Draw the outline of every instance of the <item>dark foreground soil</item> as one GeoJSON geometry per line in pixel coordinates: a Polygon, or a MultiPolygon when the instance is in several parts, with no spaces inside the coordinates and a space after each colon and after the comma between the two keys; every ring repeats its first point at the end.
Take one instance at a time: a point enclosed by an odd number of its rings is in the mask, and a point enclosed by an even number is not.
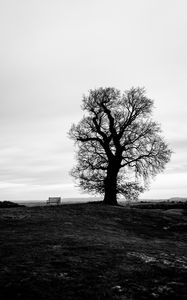
{"type": "Polygon", "coordinates": [[[86,299],[90,300],[131,299],[187,299],[187,209],[171,209],[167,210],[114,207],[106,207],[100,204],[75,204],[73,205],[63,205],[59,207],[28,207],[0,209],[0,300],[8,299],[19,300],[38,300],[86,299]]]}

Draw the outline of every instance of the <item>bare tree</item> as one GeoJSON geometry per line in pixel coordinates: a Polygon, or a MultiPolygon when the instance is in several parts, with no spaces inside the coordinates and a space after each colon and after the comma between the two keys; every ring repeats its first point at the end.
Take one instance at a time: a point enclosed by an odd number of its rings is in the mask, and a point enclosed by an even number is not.
{"type": "Polygon", "coordinates": [[[78,164],[72,171],[72,175],[78,180],[80,186],[86,191],[104,194],[104,204],[117,205],[117,194],[121,194],[129,198],[137,197],[139,193],[143,191],[149,178],[164,170],[165,165],[170,159],[171,152],[160,133],[160,126],[151,120],[151,113],[153,105],[153,101],[146,96],[144,88],[132,88],[121,94],[120,91],[114,88],[98,88],[100,89],[90,90],[89,95],[83,97],[83,103],[82,108],[87,113],[77,125],[73,124],[69,132],[69,136],[73,139],[78,146],[77,156],[78,164]]]}

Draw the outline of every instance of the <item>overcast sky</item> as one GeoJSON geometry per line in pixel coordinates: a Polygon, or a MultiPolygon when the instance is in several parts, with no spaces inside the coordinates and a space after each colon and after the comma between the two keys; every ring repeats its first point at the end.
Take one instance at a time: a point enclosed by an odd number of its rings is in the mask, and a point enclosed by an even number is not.
{"type": "Polygon", "coordinates": [[[50,196],[75,197],[82,196],[80,190],[75,188],[73,180],[68,173],[75,163],[73,142],[68,139],[67,132],[73,122],[77,122],[82,116],[81,106],[82,97],[90,88],[105,87],[109,86],[118,88],[123,91],[133,86],[144,86],[147,91],[147,95],[154,100],[155,108],[154,119],[161,123],[163,134],[174,152],[163,174],[157,176],[150,186],[150,190],[141,196],[145,198],[166,198],[178,196],[187,196],[187,63],[187,0],[177,0],[28,0],[0,0],[0,200],[19,200],[46,199],[50,196]]]}

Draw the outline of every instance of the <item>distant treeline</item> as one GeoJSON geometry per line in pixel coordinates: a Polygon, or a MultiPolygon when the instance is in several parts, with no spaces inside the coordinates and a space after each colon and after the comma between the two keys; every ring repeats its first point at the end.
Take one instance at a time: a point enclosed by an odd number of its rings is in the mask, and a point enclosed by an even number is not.
{"type": "Polygon", "coordinates": [[[0,208],[9,208],[20,207],[24,207],[24,205],[22,205],[9,201],[0,201],[0,208]]]}
{"type": "Polygon", "coordinates": [[[159,203],[143,202],[142,200],[142,202],[131,204],[132,207],[135,207],[147,209],[186,209],[187,207],[187,201],[185,202],[180,201],[176,202],[172,201],[173,202],[157,202],[159,203]]]}

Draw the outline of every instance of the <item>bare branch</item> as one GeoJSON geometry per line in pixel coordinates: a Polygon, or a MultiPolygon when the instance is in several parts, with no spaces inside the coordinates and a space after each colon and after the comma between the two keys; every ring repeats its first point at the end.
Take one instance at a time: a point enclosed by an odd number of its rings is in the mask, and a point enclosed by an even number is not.
{"type": "Polygon", "coordinates": [[[83,96],[83,109],[87,113],[77,125],[72,125],[69,135],[77,144],[79,148],[77,154],[78,165],[72,171],[73,176],[78,180],[81,187],[86,191],[104,193],[109,202],[111,198],[115,198],[116,193],[128,194],[134,195],[143,190],[137,183],[130,184],[128,178],[129,172],[134,174],[138,178],[146,180],[150,177],[155,175],[163,170],[165,165],[169,160],[171,155],[171,151],[160,134],[160,126],[151,120],[151,112],[153,105],[153,101],[146,97],[144,88],[133,88],[125,92],[122,96],[120,91],[114,88],[100,88],[95,90],[91,90],[88,96],[83,96]],[[135,191],[137,193],[127,193],[127,189],[135,191]]]}

